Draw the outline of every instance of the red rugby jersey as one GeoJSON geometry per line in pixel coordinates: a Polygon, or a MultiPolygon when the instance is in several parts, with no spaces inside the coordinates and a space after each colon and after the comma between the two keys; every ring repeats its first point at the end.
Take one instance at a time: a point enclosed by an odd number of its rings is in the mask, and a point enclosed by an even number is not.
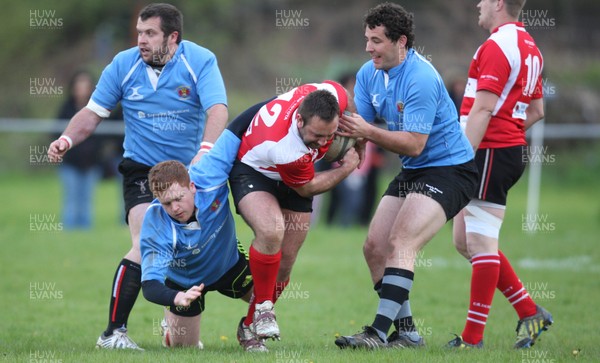
{"type": "Polygon", "coordinates": [[[332,81],[326,81],[322,83],[312,83],[299,86],[279,96],[262,107],[254,117],[247,131],[243,136],[237,158],[243,162],[271,179],[282,181],[290,187],[299,187],[307,183],[314,178],[314,163],[323,157],[329,147],[331,140],[324,146],[318,149],[311,149],[304,144],[298,130],[296,116],[298,108],[305,96],[314,91],[323,89],[329,91],[337,98],[340,108],[340,115],[346,109],[348,101],[346,91],[339,83],[332,81]]]}
{"type": "Polygon", "coordinates": [[[541,72],[543,67],[543,58],[533,39],[520,22],[505,24],[495,29],[490,36],[477,50],[471,63],[468,75],[468,80],[460,112],[461,122],[465,122],[474,102],[476,91],[485,90],[493,93],[499,96],[486,132],[478,148],[496,148],[526,145],[524,122],[526,118],[526,110],[531,100],[543,97],[541,72]]]}

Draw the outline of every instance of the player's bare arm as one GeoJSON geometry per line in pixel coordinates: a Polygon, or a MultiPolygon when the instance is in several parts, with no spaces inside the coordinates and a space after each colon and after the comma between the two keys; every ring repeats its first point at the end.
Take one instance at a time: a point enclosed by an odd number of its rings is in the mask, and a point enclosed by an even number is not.
{"type": "Polygon", "coordinates": [[[482,90],[476,92],[475,100],[472,108],[468,116],[465,133],[471,144],[474,150],[478,149],[480,143],[484,136],[491,118],[493,110],[496,106],[499,97],[495,94],[491,92],[482,90]]]}
{"type": "Polygon", "coordinates": [[[298,194],[304,197],[310,197],[327,191],[333,188],[353,171],[358,166],[360,159],[358,154],[354,148],[350,148],[348,151],[340,161],[340,167],[315,174],[315,177],[309,182],[301,186],[302,187],[293,188],[298,194]]]}
{"type": "Polygon", "coordinates": [[[103,119],[85,106],[71,119],[63,134],[69,138],[61,137],[50,144],[48,151],[48,157],[51,162],[59,162],[69,149],[83,141],[92,134],[98,125],[103,119]]]}
{"type": "Polygon", "coordinates": [[[544,117],[544,108],[543,97],[538,99],[532,99],[526,111],[525,130],[529,129],[531,126],[544,117]]]}
{"type": "Polygon", "coordinates": [[[228,116],[228,110],[226,105],[222,104],[215,104],[207,110],[207,116],[205,129],[202,144],[198,152],[192,160],[191,164],[194,164],[199,161],[202,154],[210,149],[222,132],[227,124],[228,116]]]}
{"type": "Polygon", "coordinates": [[[414,132],[396,131],[390,131],[378,127],[365,121],[359,114],[354,113],[350,115],[344,115],[340,120],[340,127],[343,131],[340,135],[358,138],[364,138],[371,141],[389,151],[402,155],[414,157],[420,155],[424,148],[428,139],[428,135],[414,132]]]}
{"type": "Polygon", "coordinates": [[[199,286],[193,286],[184,292],[184,291],[179,292],[175,297],[174,302],[174,306],[181,306],[186,307],[190,306],[191,302],[192,302],[201,296],[203,288],[204,288],[204,284],[200,284],[199,286]]]}

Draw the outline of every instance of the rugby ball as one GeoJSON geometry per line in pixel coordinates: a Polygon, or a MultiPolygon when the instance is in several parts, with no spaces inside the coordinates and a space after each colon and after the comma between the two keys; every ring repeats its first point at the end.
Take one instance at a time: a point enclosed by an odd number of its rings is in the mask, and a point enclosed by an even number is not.
{"type": "Polygon", "coordinates": [[[355,145],[356,139],[351,137],[341,136],[336,134],[326,153],[323,158],[326,161],[331,162],[335,162],[341,160],[345,154],[349,149],[355,145]]]}

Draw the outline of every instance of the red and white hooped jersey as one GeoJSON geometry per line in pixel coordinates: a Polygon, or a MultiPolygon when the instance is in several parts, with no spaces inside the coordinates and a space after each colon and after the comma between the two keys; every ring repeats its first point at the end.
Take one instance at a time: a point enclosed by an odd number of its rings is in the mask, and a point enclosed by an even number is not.
{"type": "Polygon", "coordinates": [[[346,109],[348,101],[346,91],[339,83],[332,81],[326,81],[322,83],[312,83],[299,86],[279,96],[261,107],[243,136],[237,158],[242,162],[250,166],[264,175],[272,179],[282,181],[290,187],[299,187],[307,183],[314,178],[314,163],[323,157],[329,147],[331,140],[324,146],[318,149],[311,149],[305,145],[298,131],[296,116],[299,106],[306,95],[317,90],[328,90],[337,98],[340,108],[340,115],[346,109]]]}
{"type": "Polygon", "coordinates": [[[524,123],[526,116],[526,110],[531,100],[543,97],[542,80],[543,58],[533,39],[520,22],[505,24],[495,29],[490,36],[478,49],[475,54],[470,66],[466,88],[460,111],[461,122],[465,122],[474,102],[476,92],[480,90],[489,91],[499,96],[486,132],[478,148],[496,148],[526,145],[524,123]]]}

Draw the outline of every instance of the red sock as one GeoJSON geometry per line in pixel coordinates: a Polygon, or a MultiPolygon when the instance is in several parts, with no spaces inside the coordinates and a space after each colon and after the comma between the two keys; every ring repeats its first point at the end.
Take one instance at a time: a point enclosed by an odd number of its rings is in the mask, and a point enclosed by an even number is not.
{"type": "Polygon", "coordinates": [[[500,259],[500,272],[497,287],[504,295],[513,306],[517,313],[520,319],[533,315],[538,311],[535,303],[531,298],[506,257],[501,251],[498,251],[500,259]]]}
{"type": "Polygon", "coordinates": [[[274,303],[277,301],[281,294],[289,283],[290,280],[288,276],[288,279],[282,282],[276,282],[274,291],[273,296],[272,302],[274,303]]]}
{"type": "Polygon", "coordinates": [[[254,292],[244,324],[248,326],[252,322],[255,306],[255,304],[259,304],[272,299],[274,294],[277,276],[281,258],[281,250],[273,255],[262,254],[251,245],[249,251],[249,264],[252,275],[254,287],[254,292]]]}
{"type": "Polygon", "coordinates": [[[470,344],[477,344],[482,340],[486,322],[493,298],[498,279],[500,267],[500,262],[498,254],[478,254],[471,259],[472,267],[472,272],[469,309],[466,324],[462,334],[463,341],[470,344]]]}

